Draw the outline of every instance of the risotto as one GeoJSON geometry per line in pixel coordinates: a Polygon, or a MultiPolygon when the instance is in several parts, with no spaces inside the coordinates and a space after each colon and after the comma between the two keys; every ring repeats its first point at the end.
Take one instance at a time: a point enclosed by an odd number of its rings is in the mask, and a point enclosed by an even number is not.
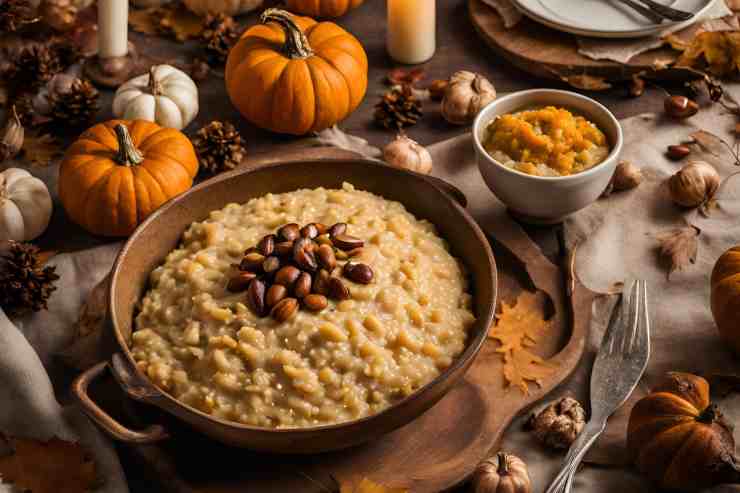
{"type": "Polygon", "coordinates": [[[605,135],[598,127],[583,117],[575,115],[566,109],[549,106],[544,108],[523,111],[498,117],[489,124],[483,144],[488,153],[503,165],[531,175],[546,176],[566,176],[581,172],[594,166],[603,161],[608,155],[610,151],[605,135]]]}
{"type": "MultiPolygon", "coordinates": [[[[344,184],[342,189],[304,189],[282,194],[269,194],[242,204],[230,204],[187,228],[180,245],[151,273],[149,290],[145,293],[136,320],[132,351],[138,366],[158,387],[183,402],[213,416],[250,425],[273,428],[307,427],[348,421],[375,414],[427,384],[452,363],[465,347],[468,329],[475,320],[464,266],[448,252],[448,246],[428,221],[416,219],[400,204],[344,184]],[[256,245],[264,246],[266,235],[281,241],[279,230],[285,223],[342,225],[345,243],[362,240],[362,248],[337,250],[334,282],[347,288],[335,296],[312,294],[323,303],[309,303],[308,292],[298,294],[297,282],[281,290],[283,309],[271,311],[255,302],[254,274],[242,271],[247,256],[257,257],[256,245]],[[234,283],[235,276],[248,276],[249,290],[234,283]]],[[[269,258],[265,260],[261,278],[286,285],[278,274],[267,273],[269,258]]],[[[311,253],[328,233],[319,237],[300,242],[311,253]]],[[[320,267],[308,268],[304,275],[318,279],[320,267]]]]}

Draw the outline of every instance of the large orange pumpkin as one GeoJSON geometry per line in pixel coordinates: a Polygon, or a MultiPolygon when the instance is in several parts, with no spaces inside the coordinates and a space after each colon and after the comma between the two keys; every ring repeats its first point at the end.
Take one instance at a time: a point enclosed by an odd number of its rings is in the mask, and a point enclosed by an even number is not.
{"type": "Polygon", "coordinates": [[[711,308],[713,316],[722,337],[736,352],[740,355],[740,246],[735,246],[723,254],[716,263],[711,276],[711,308]]]}
{"type": "Polygon", "coordinates": [[[151,122],[140,120],[133,121],[113,120],[90,127],[68,149],[60,166],[59,177],[59,194],[61,202],[71,219],[92,233],[107,236],[128,236],[153,211],[169,199],[189,189],[198,170],[198,160],[190,140],[178,130],[163,127],[151,122]]]}
{"type": "Polygon", "coordinates": [[[329,22],[318,22],[306,17],[296,17],[279,9],[268,9],[261,16],[262,23],[247,30],[228,55],[225,74],[226,88],[232,102],[247,120],[261,127],[275,132],[301,135],[330,127],[345,118],[358,107],[364,97],[367,87],[368,63],[366,53],[357,39],[336,24],[329,22]]]}
{"type": "Polygon", "coordinates": [[[694,492],[724,482],[736,482],[740,477],[740,468],[734,455],[735,445],[731,425],[727,423],[716,405],[710,403],[709,383],[702,377],[686,373],[670,372],[664,380],[646,396],[636,403],[630,415],[627,434],[627,443],[639,470],[663,489],[671,491],[694,492]]]}
{"type": "Polygon", "coordinates": [[[334,18],[339,17],[345,14],[349,11],[361,5],[364,0],[286,0],[286,5],[288,10],[304,15],[321,18],[334,18]]]}

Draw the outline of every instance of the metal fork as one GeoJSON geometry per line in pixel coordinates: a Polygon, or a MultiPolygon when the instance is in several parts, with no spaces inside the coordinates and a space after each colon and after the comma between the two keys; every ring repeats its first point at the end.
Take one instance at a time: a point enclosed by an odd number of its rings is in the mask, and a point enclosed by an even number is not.
{"type": "Polygon", "coordinates": [[[686,21],[694,17],[693,13],[677,9],[658,3],[653,0],[618,0],[629,6],[657,24],[659,24],[665,19],[676,21],[686,21]]]}
{"type": "Polygon", "coordinates": [[[569,493],[579,464],[589,449],[605,429],[607,420],[627,399],[637,385],[648,363],[650,351],[650,333],[646,282],[640,280],[633,282],[628,299],[623,295],[611,315],[610,321],[593,366],[590,385],[591,407],[591,418],[570,448],[563,462],[562,468],[545,493],[569,493]]]}

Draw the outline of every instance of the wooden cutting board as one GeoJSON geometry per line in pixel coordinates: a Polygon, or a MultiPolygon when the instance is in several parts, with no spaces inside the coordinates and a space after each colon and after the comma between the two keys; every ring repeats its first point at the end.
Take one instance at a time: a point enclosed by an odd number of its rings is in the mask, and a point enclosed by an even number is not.
{"type": "Polygon", "coordinates": [[[480,0],[468,0],[469,13],[473,26],[482,39],[498,54],[517,67],[535,76],[551,79],[563,80],[577,87],[585,85],[583,75],[614,82],[628,80],[636,73],[650,78],[683,80],[697,77],[684,69],[664,69],[665,65],[676,60],[679,52],[666,48],[655,49],[633,57],[627,65],[606,60],[593,60],[578,53],[576,36],[549,28],[525,17],[512,28],[505,28],[503,21],[494,9],[480,0]]]}
{"type": "MultiPolygon", "coordinates": [[[[173,438],[160,444],[129,446],[130,450],[145,465],[161,488],[173,492],[235,493],[335,491],[336,481],[367,477],[385,486],[409,488],[412,492],[435,492],[453,487],[466,479],[480,460],[495,449],[505,429],[514,417],[540,399],[561,382],[574,370],[584,350],[590,322],[592,300],[596,295],[586,289],[572,276],[567,252],[562,252],[563,266],[552,263],[518,225],[504,213],[500,217],[486,221],[487,233],[496,240],[492,242],[499,271],[499,299],[512,303],[523,289],[531,289],[535,286],[549,295],[554,310],[552,334],[533,349],[555,366],[555,371],[542,382],[542,386],[531,385],[527,396],[517,388],[507,388],[503,380],[501,355],[495,352],[498,344],[492,340],[486,343],[464,379],[433,408],[408,425],[375,441],[349,450],[312,456],[276,456],[223,446],[195,433],[160,411],[127,401],[122,402],[134,427],[154,422],[164,423],[173,438]]],[[[357,156],[347,151],[327,148],[313,148],[250,157],[245,166],[256,166],[269,162],[311,158],[344,159],[357,156]]]]}

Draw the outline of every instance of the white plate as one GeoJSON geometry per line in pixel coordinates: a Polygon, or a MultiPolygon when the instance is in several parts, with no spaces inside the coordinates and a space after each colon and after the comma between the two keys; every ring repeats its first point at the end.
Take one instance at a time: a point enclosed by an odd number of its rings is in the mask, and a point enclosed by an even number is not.
{"type": "Polygon", "coordinates": [[[514,5],[524,14],[536,21],[558,30],[585,36],[608,38],[626,38],[648,36],[657,34],[668,28],[679,28],[693,23],[711,7],[715,0],[655,0],[661,3],[675,8],[694,13],[695,17],[685,22],[674,22],[666,21],[661,24],[656,24],[644,17],[638,12],[617,0],[513,0],[514,5]]]}

